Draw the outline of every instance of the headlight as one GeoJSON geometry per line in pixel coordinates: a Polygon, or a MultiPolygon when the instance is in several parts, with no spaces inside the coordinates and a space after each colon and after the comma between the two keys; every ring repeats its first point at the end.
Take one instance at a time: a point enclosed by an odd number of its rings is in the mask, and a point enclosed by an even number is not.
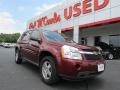
{"type": "Polygon", "coordinates": [[[66,45],[64,45],[63,47],[62,45],[61,51],[63,59],[64,58],[73,59],[77,59],[82,60],[82,56],[78,49],[74,47],[66,45]]]}

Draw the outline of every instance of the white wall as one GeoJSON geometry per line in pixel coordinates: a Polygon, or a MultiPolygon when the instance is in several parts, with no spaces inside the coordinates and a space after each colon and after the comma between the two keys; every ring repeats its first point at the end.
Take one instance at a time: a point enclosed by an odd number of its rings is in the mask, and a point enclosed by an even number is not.
{"type": "Polygon", "coordinates": [[[94,46],[94,37],[87,37],[87,45],[92,46],[94,46]]]}
{"type": "Polygon", "coordinates": [[[67,1],[67,0],[66,1],[61,4],[60,4],[53,8],[47,11],[36,17],[35,17],[28,21],[28,25],[31,21],[37,20],[37,19],[42,17],[44,16],[48,16],[48,18],[52,17],[53,13],[56,12],[60,14],[61,16],[61,20],[62,18],[61,22],[55,23],[57,24],[52,24],[47,26],[41,27],[45,29],[58,30],[63,29],[65,28],[74,26],[79,25],[83,25],[89,23],[93,23],[99,21],[105,20],[113,18],[120,17],[120,11],[119,13],[120,7],[120,0],[108,0],[110,1],[108,5],[104,8],[95,12],[94,11],[90,13],[82,15],[84,14],[82,14],[79,16],[74,18],[72,17],[71,19],[67,20],[64,19],[64,9],[69,7],[70,6],[75,4],[75,3],[83,1],[84,0],[71,0],[67,1]]]}
{"type": "Polygon", "coordinates": [[[79,43],[79,26],[74,26],[73,36],[73,40],[78,43],[79,43]]]}

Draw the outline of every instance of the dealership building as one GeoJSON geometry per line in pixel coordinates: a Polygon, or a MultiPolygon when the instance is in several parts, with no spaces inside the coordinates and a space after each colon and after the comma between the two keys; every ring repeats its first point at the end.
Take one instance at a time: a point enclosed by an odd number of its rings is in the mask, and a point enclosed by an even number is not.
{"type": "Polygon", "coordinates": [[[97,44],[96,43],[101,41],[106,43],[115,45],[116,46],[120,46],[120,0],[67,0],[62,3],[50,9],[35,17],[34,17],[28,21],[27,25],[27,29],[31,30],[34,29],[43,29],[55,31],[61,33],[63,33],[74,39],[74,41],[87,45],[93,46],[97,44]]]}

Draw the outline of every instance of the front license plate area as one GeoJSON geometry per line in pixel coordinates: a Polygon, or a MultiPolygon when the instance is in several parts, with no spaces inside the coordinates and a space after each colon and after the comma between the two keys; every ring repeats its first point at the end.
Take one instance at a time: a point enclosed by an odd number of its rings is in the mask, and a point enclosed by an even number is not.
{"type": "Polygon", "coordinates": [[[98,64],[98,72],[104,71],[104,64],[98,64]]]}

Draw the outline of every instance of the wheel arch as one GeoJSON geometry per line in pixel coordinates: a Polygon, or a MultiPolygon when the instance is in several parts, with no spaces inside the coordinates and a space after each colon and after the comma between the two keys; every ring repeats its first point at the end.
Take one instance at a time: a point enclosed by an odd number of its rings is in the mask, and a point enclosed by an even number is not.
{"type": "Polygon", "coordinates": [[[43,58],[46,56],[50,56],[54,58],[56,60],[54,60],[57,65],[57,58],[54,56],[56,55],[54,55],[49,51],[41,51],[39,55],[39,66],[42,59],[43,58]]]}
{"type": "Polygon", "coordinates": [[[15,51],[18,50],[20,50],[20,45],[16,45],[15,47],[15,51]]]}
{"type": "Polygon", "coordinates": [[[15,53],[18,49],[18,47],[15,47],[15,53]]]}
{"type": "Polygon", "coordinates": [[[39,65],[42,79],[45,83],[50,84],[56,83],[59,79],[59,75],[58,66],[57,60],[55,56],[52,52],[46,51],[42,51],[39,56],[39,65]],[[52,77],[49,81],[44,79],[43,75],[42,74],[42,66],[43,64],[42,59],[43,57],[45,61],[47,59],[49,60],[50,56],[52,57],[50,60],[51,62],[51,60],[54,61],[50,63],[53,63],[50,65],[54,64],[54,66],[52,69],[53,69],[53,72],[52,77]],[[54,60],[51,59],[54,58],[54,60]],[[44,58],[45,57],[46,57],[46,59],[44,58]],[[55,62],[56,63],[54,63],[54,62],[55,62]]]}

